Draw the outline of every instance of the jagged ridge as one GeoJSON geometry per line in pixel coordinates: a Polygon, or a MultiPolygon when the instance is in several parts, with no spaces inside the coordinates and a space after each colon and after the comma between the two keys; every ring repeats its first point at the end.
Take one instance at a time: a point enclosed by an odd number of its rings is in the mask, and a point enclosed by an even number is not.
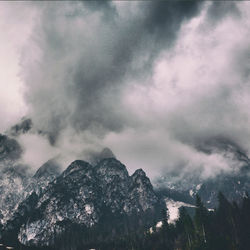
{"type": "MultiPolygon", "coordinates": [[[[5,238],[14,231],[16,234],[16,229],[21,228],[18,237],[21,243],[27,245],[46,245],[53,244],[54,236],[63,233],[66,229],[75,224],[80,225],[85,228],[92,228],[97,226],[109,216],[116,218],[124,218],[136,215],[138,219],[146,214],[155,210],[161,206],[160,200],[156,195],[150,182],[143,170],[138,170],[130,177],[125,166],[117,160],[113,158],[109,158],[101,161],[94,167],[86,162],[78,160],[73,162],[62,174],[49,184],[39,196],[33,205],[30,204],[30,200],[34,201],[34,198],[29,198],[21,204],[14,216],[5,227],[5,238]],[[28,207],[27,212],[22,207],[28,207]],[[30,218],[30,211],[32,211],[32,215],[30,218]]],[[[146,223],[150,224],[150,220],[146,220],[146,223]]]]}

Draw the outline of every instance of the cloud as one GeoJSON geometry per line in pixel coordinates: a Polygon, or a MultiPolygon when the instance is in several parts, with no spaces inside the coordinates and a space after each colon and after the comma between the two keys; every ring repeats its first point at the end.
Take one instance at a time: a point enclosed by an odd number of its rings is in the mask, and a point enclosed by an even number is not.
{"type": "Polygon", "coordinates": [[[19,136],[18,141],[23,150],[24,151],[20,160],[20,163],[30,166],[34,173],[34,171],[49,159],[56,157],[59,153],[57,149],[53,147],[49,144],[48,140],[40,135],[32,134],[25,134],[19,136]]]}
{"type": "MultiPolygon", "coordinates": [[[[187,3],[188,11],[184,10],[184,6],[176,3],[141,3],[139,14],[131,12],[126,16],[120,15],[120,4],[108,2],[104,4],[76,2],[72,3],[64,2],[59,6],[54,3],[47,3],[41,6],[41,15],[39,21],[35,24],[34,31],[22,56],[23,80],[28,88],[26,98],[31,107],[32,115],[36,124],[51,132],[56,136],[59,131],[70,125],[77,130],[92,130],[94,134],[102,134],[108,131],[119,131],[125,127],[127,122],[123,115],[123,108],[120,104],[121,90],[126,83],[126,78],[133,78],[145,74],[145,68],[152,64],[154,56],[162,49],[162,42],[168,47],[173,41],[183,20],[197,13],[198,6],[196,2],[187,3]]],[[[137,3],[129,4],[136,7],[137,3]]]]}
{"type": "Polygon", "coordinates": [[[115,155],[126,164],[131,171],[141,167],[147,170],[151,177],[162,173],[175,172],[179,174],[197,170],[205,178],[214,176],[222,170],[229,171],[234,168],[234,162],[217,152],[209,155],[198,150],[196,146],[210,138],[219,137],[227,138],[241,146],[249,153],[250,149],[249,140],[250,136],[249,123],[249,48],[250,15],[247,2],[201,2],[197,1],[177,2],[94,2],[42,2],[25,4],[25,8],[32,9],[32,21],[28,22],[31,28],[22,45],[22,52],[20,58],[20,74],[25,93],[26,114],[31,117],[36,128],[50,134],[52,145],[47,146],[65,156],[65,163],[76,157],[83,158],[87,148],[96,149],[107,146],[111,148],[115,155]]]}
{"type": "Polygon", "coordinates": [[[30,34],[32,27],[32,19],[34,14],[31,8],[27,8],[26,4],[1,2],[0,23],[0,28],[3,32],[0,38],[0,69],[1,67],[0,75],[0,117],[1,115],[0,131],[4,131],[21,118],[28,111],[22,95],[24,91],[24,85],[19,76],[20,71],[19,58],[23,46],[26,42],[26,39],[30,34]],[[21,6],[22,11],[19,10],[21,6]]]}
{"type": "Polygon", "coordinates": [[[161,52],[154,64],[152,77],[147,79],[147,84],[132,83],[124,92],[123,100],[131,114],[137,122],[132,134],[111,134],[106,137],[108,145],[115,147],[123,158],[128,161],[130,166],[143,167],[153,174],[157,174],[162,171],[170,172],[174,170],[181,175],[196,170],[200,171],[203,178],[212,177],[223,171],[233,171],[236,163],[232,158],[228,158],[216,152],[210,155],[197,151],[197,145],[211,138],[225,137],[237,143],[249,152],[250,148],[249,141],[249,72],[247,37],[249,36],[249,12],[244,4],[240,4],[235,7],[241,15],[227,15],[215,24],[211,18],[211,3],[206,3],[199,16],[193,18],[183,24],[174,45],[171,49],[168,48],[161,52]]]}

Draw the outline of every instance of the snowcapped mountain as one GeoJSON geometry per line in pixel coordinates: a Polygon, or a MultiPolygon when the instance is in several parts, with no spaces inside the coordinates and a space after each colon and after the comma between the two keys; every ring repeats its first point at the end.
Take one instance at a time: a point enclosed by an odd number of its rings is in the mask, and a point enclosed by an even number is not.
{"type": "MultiPolygon", "coordinates": [[[[161,207],[161,202],[155,193],[149,180],[143,170],[139,169],[131,176],[129,176],[126,167],[116,159],[112,158],[108,158],[101,161],[94,167],[88,163],[80,160],[75,161],[60,175],[53,181],[39,194],[32,193],[29,197],[20,204],[12,219],[8,221],[3,230],[5,238],[18,236],[19,241],[25,245],[37,245],[41,246],[50,244],[55,240],[55,235],[62,234],[69,228],[74,225],[79,225],[83,228],[96,228],[109,218],[109,222],[113,229],[109,233],[116,228],[116,224],[111,222],[116,218],[123,222],[127,221],[133,217],[133,223],[140,221],[140,223],[149,225],[153,222],[151,214],[161,207]],[[148,215],[151,219],[144,221],[141,219],[148,215]]],[[[127,223],[127,231],[131,223],[127,223]]]]}

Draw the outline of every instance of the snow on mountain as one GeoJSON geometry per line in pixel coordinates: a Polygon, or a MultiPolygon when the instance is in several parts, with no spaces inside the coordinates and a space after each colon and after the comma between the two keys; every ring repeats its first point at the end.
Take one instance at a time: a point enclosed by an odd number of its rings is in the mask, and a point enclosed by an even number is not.
{"type": "Polygon", "coordinates": [[[179,215],[179,208],[184,207],[190,207],[195,208],[195,206],[184,202],[176,201],[175,201],[171,199],[167,198],[165,199],[167,210],[168,208],[169,217],[168,221],[169,223],[173,223],[178,219],[179,215]]]}
{"type": "MultiPolygon", "coordinates": [[[[152,213],[162,204],[154,191],[150,181],[143,170],[138,170],[131,176],[129,176],[126,167],[120,162],[113,158],[108,158],[101,161],[94,167],[86,162],[78,160],[73,162],[64,172],[51,182],[47,186],[40,194],[33,194],[25,200],[17,210],[12,219],[5,225],[4,230],[7,234],[13,232],[13,229],[20,228],[18,238],[21,243],[27,245],[47,245],[52,243],[55,234],[62,233],[69,227],[75,223],[84,227],[90,228],[104,220],[110,213],[114,219],[117,215],[123,219],[132,216],[136,213],[138,219],[144,214],[152,213]]],[[[150,219],[146,219],[145,223],[149,223],[150,219]]]]}

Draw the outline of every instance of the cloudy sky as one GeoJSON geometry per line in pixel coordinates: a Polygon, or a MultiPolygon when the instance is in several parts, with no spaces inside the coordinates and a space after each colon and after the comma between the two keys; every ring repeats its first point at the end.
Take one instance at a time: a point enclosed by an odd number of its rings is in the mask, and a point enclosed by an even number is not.
{"type": "Polygon", "coordinates": [[[35,128],[49,133],[53,139],[52,145],[45,137],[32,134],[20,136],[19,140],[25,149],[24,160],[33,165],[38,165],[59,153],[69,156],[67,162],[76,157],[80,158],[84,150],[109,147],[131,172],[138,168],[143,168],[153,178],[163,173],[180,169],[183,172],[201,168],[203,177],[214,176],[221,170],[230,170],[232,164],[224,157],[216,152],[209,155],[197,150],[197,145],[211,138],[223,137],[235,142],[250,154],[250,2],[177,2],[141,1],[87,2],[0,2],[0,29],[2,33],[0,37],[0,113],[1,117],[0,130],[4,132],[24,116],[32,118],[35,128]]]}

